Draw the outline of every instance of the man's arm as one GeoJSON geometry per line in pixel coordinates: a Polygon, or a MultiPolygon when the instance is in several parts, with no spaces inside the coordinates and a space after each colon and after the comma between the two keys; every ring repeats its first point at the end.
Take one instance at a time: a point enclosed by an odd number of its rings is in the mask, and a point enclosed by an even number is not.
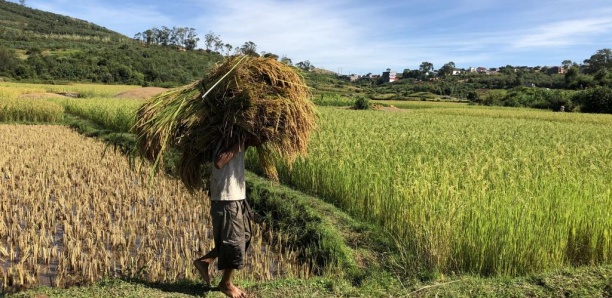
{"type": "Polygon", "coordinates": [[[240,145],[241,144],[237,143],[232,146],[218,153],[215,159],[214,166],[218,169],[220,169],[228,163],[240,150],[240,145]]]}
{"type": "MultiPolygon", "coordinates": [[[[241,148],[240,143],[237,143],[232,146],[222,151],[216,156],[215,160],[214,165],[217,169],[221,169],[226,164],[239,152],[241,148]]],[[[245,141],[242,149],[245,150],[249,147],[253,146],[254,147],[261,145],[263,143],[253,136],[245,141]]]]}

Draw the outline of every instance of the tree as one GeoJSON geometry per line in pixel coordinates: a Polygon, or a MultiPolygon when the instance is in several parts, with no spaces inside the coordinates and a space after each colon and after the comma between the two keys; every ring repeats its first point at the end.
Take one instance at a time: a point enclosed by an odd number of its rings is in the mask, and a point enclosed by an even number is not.
{"type": "Polygon", "coordinates": [[[423,76],[427,76],[434,68],[433,64],[429,62],[425,61],[426,62],[422,62],[419,68],[420,71],[423,76]]]}
{"type": "Polygon", "coordinates": [[[593,74],[603,69],[612,69],[612,50],[607,48],[598,50],[598,51],[588,59],[584,59],[584,63],[588,65],[584,71],[589,74],[593,74]]]}
{"type": "Polygon", "coordinates": [[[204,39],[205,45],[207,51],[210,51],[213,46],[214,46],[216,41],[218,38],[217,34],[216,36],[212,31],[210,31],[205,35],[204,39]]]}
{"type": "Polygon", "coordinates": [[[153,43],[154,39],[154,31],[151,29],[147,29],[149,30],[144,31],[142,35],[144,40],[146,44],[150,44],[153,43]]]}
{"type": "Polygon", "coordinates": [[[563,68],[565,69],[569,69],[573,64],[574,63],[570,60],[563,60],[562,63],[563,68]]]}
{"type": "Polygon", "coordinates": [[[6,48],[0,48],[0,74],[6,74],[13,69],[19,64],[19,60],[14,50],[6,48]]]}
{"type": "Polygon", "coordinates": [[[244,55],[247,55],[259,57],[259,55],[256,50],[257,49],[257,45],[253,42],[251,41],[247,41],[249,42],[245,42],[239,49],[239,52],[244,55]]]}
{"type": "Polygon", "coordinates": [[[165,26],[162,26],[162,28],[158,33],[159,44],[160,44],[163,46],[168,46],[170,43],[171,30],[165,26]]]}
{"type": "Polygon", "coordinates": [[[276,60],[278,60],[279,56],[273,53],[270,53],[262,52],[263,57],[266,58],[270,58],[276,60]]]}
{"type": "Polygon", "coordinates": [[[185,44],[188,28],[184,27],[183,28],[179,28],[173,27],[170,39],[170,43],[174,46],[184,46],[185,44]]]}
{"type": "Polygon", "coordinates": [[[404,69],[402,74],[402,78],[405,79],[411,78],[416,79],[418,79],[420,76],[420,71],[415,69],[416,70],[404,69]]]}
{"type": "Polygon", "coordinates": [[[472,90],[468,93],[467,98],[470,102],[472,102],[480,104],[481,100],[479,94],[474,90],[472,90]]]}
{"type": "Polygon", "coordinates": [[[309,60],[306,60],[304,61],[299,62],[295,65],[299,68],[305,71],[309,71],[313,69],[314,69],[314,67],[310,62],[309,60]]]}
{"type": "Polygon", "coordinates": [[[155,27],[142,32],[140,32],[134,35],[134,39],[143,41],[148,45],[152,44],[156,45],[178,47],[183,47],[188,50],[194,50],[199,40],[194,28],[182,27],[174,27],[171,29],[163,25],[161,30],[155,27]]]}
{"type": "Polygon", "coordinates": [[[279,61],[290,66],[293,65],[292,60],[286,56],[284,54],[279,61]]]}
{"type": "Polygon", "coordinates": [[[525,83],[525,71],[521,69],[519,69],[516,73],[513,84],[514,87],[523,86],[525,83]]]}
{"type": "Polygon", "coordinates": [[[230,53],[233,48],[234,47],[230,44],[228,43],[227,42],[224,46],[226,50],[226,55],[230,55],[230,53]]]}
{"type": "Polygon", "coordinates": [[[566,72],[564,76],[565,80],[566,88],[569,88],[570,84],[571,86],[573,82],[575,82],[579,74],[579,72],[578,68],[574,67],[570,67],[566,72]]]}
{"type": "Polygon", "coordinates": [[[136,33],[133,38],[134,39],[138,41],[143,40],[144,38],[144,37],[143,33],[139,32],[140,33],[136,33]]]}
{"type": "Polygon", "coordinates": [[[189,28],[187,29],[186,38],[184,44],[186,50],[194,50],[197,46],[198,41],[200,40],[197,36],[197,34],[194,28],[189,28]]]}
{"type": "Polygon", "coordinates": [[[607,69],[600,69],[600,70],[596,72],[593,76],[594,80],[597,81],[598,85],[603,86],[612,87],[612,72],[607,69]]]}
{"type": "Polygon", "coordinates": [[[21,0],[19,1],[20,5],[25,6],[26,5],[25,2],[27,1],[23,0],[21,0]]]}
{"type": "Polygon", "coordinates": [[[612,89],[605,87],[596,87],[577,93],[573,96],[572,100],[580,104],[582,112],[593,113],[612,113],[612,89]]]}
{"type": "Polygon", "coordinates": [[[224,47],[224,43],[222,41],[219,36],[217,36],[214,42],[214,49],[216,52],[220,52],[224,47]]]}
{"type": "Polygon", "coordinates": [[[514,67],[510,65],[505,65],[507,66],[500,67],[500,70],[502,74],[511,75],[515,74],[515,69],[514,67]]]}
{"type": "Polygon", "coordinates": [[[439,69],[438,74],[440,76],[444,77],[450,75],[452,75],[454,70],[455,70],[455,63],[451,61],[445,64],[444,65],[444,66],[439,69]]]}

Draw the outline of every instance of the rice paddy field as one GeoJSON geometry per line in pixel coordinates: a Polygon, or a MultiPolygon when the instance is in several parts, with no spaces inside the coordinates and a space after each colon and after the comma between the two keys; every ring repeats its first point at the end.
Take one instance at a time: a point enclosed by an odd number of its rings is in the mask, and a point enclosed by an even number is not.
{"type": "MultiPolygon", "coordinates": [[[[87,283],[110,277],[137,278],[152,282],[174,282],[182,280],[199,280],[191,261],[211,250],[213,246],[208,197],[204,192],[188,193],[179,181],[159,174],[150,185],[148,168],[135,164],[131,166],[126,158],[98,141],[84,137],[66,127],[38,125],[8,125],[0,125],[0,135],[3,141],[0,146],[0,288],[9,291],[39,284],[63,287],[87,283]]],[[[267,239],[278,239],[276,246],[267,245],[263,238],[261,227],[255,225],[249,264],[239,278],[257,281],[267,280],[281,276],[308,277],[308,267],[298,264],[295,254],[285,247],[283,235],[266,234],[267,239]]]]}
{"type": "MultiPolygon", "coordinates": [[[[392,234],[403,251],[406,274],[430,271],[443,275],[518,276],[563,268],[612,264],[612,116],[507,108],[490,108],[451,103],[416,103],[414,108],[408,104],[399,112],[350,110],[345,108],[318,107],[319,126],[310,143],[307,157],[296,162],[290,172],[286,165],[278,164],[281,181],[334,204],[355,217],[383,227],[392,234]]],[[[166,280],[196,277],[187,263],[195,254],[193,246],[204,250],[211,244],[203,230],[207,229],[206,201],[201,195],[193,197],[183,191],[177,181],[159,177],[157,183],[164,186],[149,190],[142,185],[142,169],[129,170],[124,160],[109,149],[102,159],[103,146],[60,127],[44,133],[26,131],[43,129],[39,127],[1,126],[2,139],[15,139],[1,147],[2,189],[3,210],[0,238],[0,256],[5,284],[31,283],[43,277],[58,285],[69,281],[57,272],[78,273],[81,279],[96,279],[104,275],[117,276],[118,272],[133,272],[129,264],[145,264],[151,255],[165,255],[163,264],[144,266],[158,270],[178,267],[184,271],[150,274],[152,279],[166,280]],[[170,229],[158,244],[144,245],[141,235],[154,234],[157,229],[170,229]],[[174,228],[155,226],[161,217],[165,221],[190,224],[174,228]],[[25,135],[36,138],[50,137],[46,142],[27,143],[25,135]],[[38,248],[23,245],[38,237],[44,239],[38,248]],[[174,202],[176,208],[191,210],[188,216],[174,211],[168,202],[174,202]],[[115,255],[102,248],[115,246],[121,248],[115,255]],[[45,159],[41,153],[67,150],[45,159]],[[68,252],[78,243],[82,255],[68,252]],[[120,226],[113,224],[121,213],[125,216],[120,226]],[[147,211],[158,206],[164,216],[147,211]],[[100,230],[89,229],[100,222],[105,223],[100,230]],[[86,262],[94,254],[99,257],[96,263],[86,262]],[[28,203],[21,207],[20,195],[28,203]],[[20,218],[34,218],[31,223],[20,218]],[[71,161],[73,155],[82,159],[71,161]]],[[[131,114],[142,101],[114,99],[107,95],[117,92],[83,91],[100,94],[89,98],[53,98],[46,101],[73,113],[119,131],[127,132],[133,123],[131,114]]],[[[297,276],[307,276],[309,271],[292,262],[292,255],[276,256],[264,257],[273,268],[280,258],[287,267],[280,271],[297,276]]],[[[266,266],[247,278],[257,279],[279,271],[266,266]]],[[[251,164],[256,166],[252,153],[251,164]]]]}
{"type": "Polygon", "coordinates": [[[562,113],[512,109],[419,109],[396,113],[319,108],[321,128],[311,144],[308,157],[294,165],[291,173],[284,171],[287,183],[331,201],[355,216],[380,224],[396,236],[408,253],[413,254],[415,265],[445,273],[459,272],[492,275],[514,276],[573,265],[610,264],[612,260],[612,116],[562,113]]]}

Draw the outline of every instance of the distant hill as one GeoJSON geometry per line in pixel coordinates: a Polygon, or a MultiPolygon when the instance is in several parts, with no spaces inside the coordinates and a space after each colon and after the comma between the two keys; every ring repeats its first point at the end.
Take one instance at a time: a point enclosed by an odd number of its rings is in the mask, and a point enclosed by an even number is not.
{"type": "Polygon", "coordinates": [[[26,45],[29,43],[38,41],[61,40],[84,41],[89,43],[102,42],[118,42],[129,38],[123,35],[92,23],[74,18],[30,8],[11,2],[0,0],[0,43],[4,45],[10,43],[10,45],[26,45]]]}
{"type": "Polygon", "coordinates": [[[311,72],[320,74],[335,75],[336,75],[336,73],[332,71],[326,69],[320,68],[315,68],[311,70],[311,72]]]}
{"type": "Polygon", "coordinates": [[[169,87],[188,83],[201,77],[209,66],[223,57],[217,53],[210,53],[202,50],[186,51],[175,48],[151,45],[147,46],[136,40],[87,21],[30,8],[11,2],[0,0],[0,77],[7,79],[40,82],[89,82],[119,84],[151,85],[169,87]]]}

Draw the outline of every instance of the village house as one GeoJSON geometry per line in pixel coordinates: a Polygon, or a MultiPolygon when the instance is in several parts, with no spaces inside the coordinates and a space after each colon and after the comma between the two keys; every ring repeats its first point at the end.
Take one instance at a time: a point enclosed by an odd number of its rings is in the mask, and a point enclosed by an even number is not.
{"type": "Polygon", "coordinates": [[[389,68],[384,72],[382,74],[382,78],[384,82],[393,82],[397,80],[397,75],[395,71],[393,71],[389,68]]]}

